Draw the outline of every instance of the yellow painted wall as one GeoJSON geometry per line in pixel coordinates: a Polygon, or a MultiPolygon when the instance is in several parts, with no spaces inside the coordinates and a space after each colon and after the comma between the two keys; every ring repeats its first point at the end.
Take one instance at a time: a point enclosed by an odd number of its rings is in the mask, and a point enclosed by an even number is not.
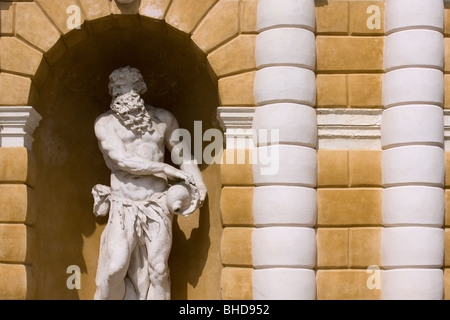
{"type": "MultiPolygon", "coordinates": [[[[367,267],[371,265],[381,266],[382,197],[381,172],[381,150],[322,150],[318,151],[318,186],[317,190],[318,204],[317,239],[317,299],[381,299],[381,290],[369,290],[366,285],[367,278],[371,275],[366,273],[367,267]]],[[[316,0],[317,88],[317,108],[382,108],[382,84],[384,36],[384,1],[358,1],[316,0]],[[370,5],[377,5],[380,9],[380,28],[369,29],[366,24],[371,15],[367,10],[370,5]]]]}

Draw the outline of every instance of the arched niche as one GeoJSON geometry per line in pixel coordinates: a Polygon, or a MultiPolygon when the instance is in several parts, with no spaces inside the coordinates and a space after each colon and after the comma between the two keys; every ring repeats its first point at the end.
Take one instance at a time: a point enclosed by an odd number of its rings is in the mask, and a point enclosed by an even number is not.
{"type": "MultiPolygon", "coordinates": [[[[130,65],[141,70],[149,90],[143,97],[147,103],[170,110],[178,120],[181,127],[188,129],[194,140],[194,121],[201,121],[203,131],[216,126],[216,110],[219,104],[216,81],[212,77],[204,60],[191,47],[187,36],[160,23],[154,29],[132,24],[125,28],[131,17],[123,15],[123,21],[119,15],[114,18],[117,27],[90,33],[88,24],[84,24],[80,30],[73,30],[74,34],[86,31],[86,36],[80,41],[66,49],[48,69],[47,75],[39,89],[39,97],[33,105],[42,117],[39,128],[35,132],[33,150],[37,161],[38,175],[35,187],[37,217],[34,229],[36,240],[33,268],[36,299],[92,299],[95,289],[95,278],[101,232],[108,220],[104,218],[95,218],[92,212],[93,199],[90,193],[92,187],[99,183],[109,185],[109,171],[106,167],[98,147],[93,128],[96,117],[108,110],[111,99],[108,92],[108,76],[116,68],[130,65]],[[81,288],[77,290],[68,289],[66,281],[72,275],[66,271],[72,265],[79,266],[81,271],[81,288]]],[[[201,169],[209,191],[209,198],[206,205],[188,218],[178,217],[174,219],[174,240],[170,261],[173,299],[220,299],[220,271],[221,267],[219,246],[222,229],[220,221],[219,201],[221,186],[218,165],[202,165],[201,169]]],[[[64,36],[70,40],[71,32],[64,36]]]]}

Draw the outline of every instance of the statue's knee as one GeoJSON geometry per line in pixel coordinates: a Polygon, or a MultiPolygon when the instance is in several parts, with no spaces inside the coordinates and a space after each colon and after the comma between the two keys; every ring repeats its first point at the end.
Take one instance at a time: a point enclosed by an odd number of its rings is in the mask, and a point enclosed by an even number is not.
{"type": "Polygon", "coordinates": [[[157,263],[152,269],[152,271],[150,275],[151,280],[153,283],[157,282],[161,282],[165,281],[168,277],[169,273],[167,264],[163,263],[157,263]]]}
{"type": "Polygon", "coordinates": [[[107,276],[109,280],[122,280],[126,275],[127,269],[126,271],[125,265],[121,264],[114,264],[114,263],[110,265],[108,271],[107,276]]]}

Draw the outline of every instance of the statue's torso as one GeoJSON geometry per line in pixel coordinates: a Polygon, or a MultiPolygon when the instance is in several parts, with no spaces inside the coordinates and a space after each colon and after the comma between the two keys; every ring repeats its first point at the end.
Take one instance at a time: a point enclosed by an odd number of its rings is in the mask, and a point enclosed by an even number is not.
{"type": "MultiPolygon", "coordinates": [[[[165,123],[161,122],[156,118],[155,111],[148,110],[152,118],[152,130],[142,135],[135,134],[129,129],[122,125],[119,119],[112,114],[109,116],[114,119],[110,121],[116,135],[122,142],[128,154],[137,156],[144,159],[156,162],[164,162],[165,146],[164,138],[167,127],[165,123]]],[[[111,186],[113,193],[134,201],[143,201],[149,198],[156,192],[162,192],[167,189],[168,183],[165,174],[158,174],[146,176],[142,176],[128,173],[121,170],[110,160],[106,158],[106,164],[111,170],[111,186]]]]}

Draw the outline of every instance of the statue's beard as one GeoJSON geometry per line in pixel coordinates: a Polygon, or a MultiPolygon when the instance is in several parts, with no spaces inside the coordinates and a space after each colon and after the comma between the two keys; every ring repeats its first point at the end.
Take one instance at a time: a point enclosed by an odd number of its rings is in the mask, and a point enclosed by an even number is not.
{"type": "Polygon", "coordinates": [[[145,107],[144,101],[138,94],[133,91],[116,97],[111,104],[111,108],[116,114],[123,125],[128,129],[137,134],[143,135],[148,132],[151,132],[152,124],[151,118],[145,107]]]}

